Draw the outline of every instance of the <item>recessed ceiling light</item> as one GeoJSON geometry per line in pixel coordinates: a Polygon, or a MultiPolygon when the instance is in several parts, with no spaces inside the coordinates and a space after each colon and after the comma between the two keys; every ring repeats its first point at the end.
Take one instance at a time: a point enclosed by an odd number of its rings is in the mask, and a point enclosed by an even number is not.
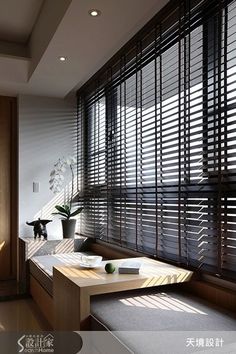
{"type": "Polygon", "coordinates": [[[63,62],[67,60],[68,59],[64,56],[60,56],[59,59],[62,63],[63,62]]]}
{"type": "Polygon", "coordinates": [[[89,13],[92,17],[96,17],[100,15],[101,15],[101,11],[100,11],[96,9],[91,9],[90,11],[89,9],[89,13]]]}

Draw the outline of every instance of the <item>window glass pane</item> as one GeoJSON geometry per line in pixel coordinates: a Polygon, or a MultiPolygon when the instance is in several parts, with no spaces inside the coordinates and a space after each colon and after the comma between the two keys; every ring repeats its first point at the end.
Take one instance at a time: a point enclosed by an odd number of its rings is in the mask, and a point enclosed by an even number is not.
{"type": "Polygon", "coordinates": [[[196,0],[188,2],[177,2],[172,12],[142,33],[123,54],[118,54],[113,64],[103,70],[91,87],[98,89],[89,92],[85,101],[86,123],[86,140],[85,149],[86,163],[84,183],[86,194],[86,221],[83,232],[119,245],[169,260],[176,261],[218,274],[236,276],[236,272],[232,275],[236,260],[235,212],[236,188],[236,53],[236,1],[224,2],[218,0],[210,2],[196,0]]]}

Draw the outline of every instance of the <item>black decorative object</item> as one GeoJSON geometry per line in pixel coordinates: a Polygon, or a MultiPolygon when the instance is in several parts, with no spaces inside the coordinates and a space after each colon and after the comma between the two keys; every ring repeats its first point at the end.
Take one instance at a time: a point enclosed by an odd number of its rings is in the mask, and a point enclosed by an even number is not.
{"type": "Polygon", "coordinates": [[[33,230],[34,232],[34,238],[35,240],[38,235],[39,239],[42,235],[43,236],[45,241],[47,238],[47,233],[46,224],[50,222],[52,222],[52,220],[44,220],[46,219],[41,220],[40,217],[38,220],[30,222],[26,222],[27,225],[34,226],[33,230]]]}
{"type": "Polygon", "coordinates": [[[74,238],[75,232],[76,220],[74,219],[63,219],[61,220],[62,224],[63,234],[63,238],[74,238]]]}

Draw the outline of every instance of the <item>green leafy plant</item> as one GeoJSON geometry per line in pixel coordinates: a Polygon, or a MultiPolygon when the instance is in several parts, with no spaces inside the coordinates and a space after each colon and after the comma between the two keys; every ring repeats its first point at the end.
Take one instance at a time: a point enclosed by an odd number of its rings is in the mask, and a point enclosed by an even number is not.
{"type": "Polygon", "coordinates": [[[49,179],[50,188],[54,194],[61,192],[64,180],[64,174],[69,167],[71,174],[71,190],[67,196],[67,200],[64,199],[64,205],[56,205],[55,207],[57,211],[52,213],[54,215],[59,215],[68,220],[73,217],[77,216],[84,209],[81,207],[77,208],[76,210],[72,211],[73,206],[74,188],[74,168],[76,161],[75,157],[69,156],[71,157],[59,159],[55,164],[53,169],[50,174],[50,181],[49,179]]]}
{"type": "Polygon", "coordinates": [[[68,219],[68,220],[72,217],[74,217],[80,213],[84,209],[81,207],[77,208],[75,211],[71,212],[71,207],[69,205],[65,205],[59,206],[61,205],[56,205],[55,208],[56,208],[58,212],[51,213],[54,215],[59,215],[63,217],[64,219],[68,219]]]}

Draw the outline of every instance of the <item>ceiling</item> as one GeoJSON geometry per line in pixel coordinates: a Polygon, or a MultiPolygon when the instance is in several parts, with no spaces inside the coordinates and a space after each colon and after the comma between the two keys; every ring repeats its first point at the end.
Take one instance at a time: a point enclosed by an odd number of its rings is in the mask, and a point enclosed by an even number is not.
{"type": "Polygon", "coordinates": [[[0,1],[0,40],[13,42],[18,43],[23,43],[25,44],[28,40],[40,11],[41,5],[42,7],[43,0],[20,0],[20,7],[19,4],[19,0],[9,0],[5,1],[0,1]]]}
{"type": "Polygon", "coordinates": [[[149,20],[169,1],[166,0],[55,0],[9,0],[0,2],[0,94],[5,95],[31,94],[63,98],[72,93],[84,83],[149,20]],[[93,18],[88,14],[89,9],[98,8],[101,12],[100,16],[93,18]],[[63,55],[67,57],[66,62],[59,62],[58,57],[63,55]]]}

